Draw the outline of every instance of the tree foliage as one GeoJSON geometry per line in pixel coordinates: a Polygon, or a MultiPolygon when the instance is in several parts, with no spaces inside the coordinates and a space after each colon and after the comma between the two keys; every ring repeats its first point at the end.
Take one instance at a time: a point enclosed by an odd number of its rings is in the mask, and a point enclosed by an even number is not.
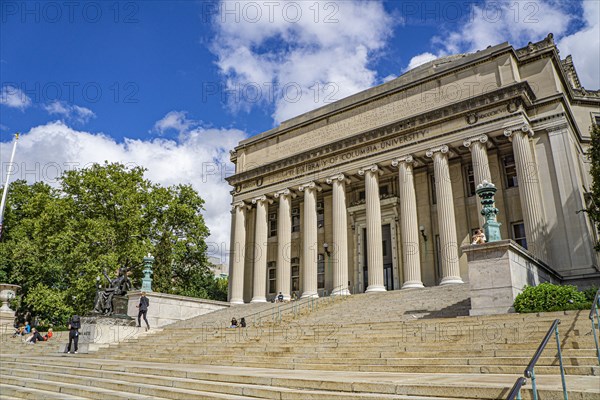
{"type": "Polygon", "coordinates": [[[67,171],[62,175],[56,188],[40,182],[30,185],[23,181],[15,181],[10,185],[5,213],[3,237],[0,242],[0,280],[22,285],[21,311],[30,311],[49,322],[59,323],[72,312],[83,314],[92,309],[95,292],[95,280],[105,268],[114,277],[119,266],[127,265],[131,268],[134,287],[139,287],[142,275],[142,258],[150,252],[155,258],[153,281],[153,289],[159,292],[206,298],[217,295],[215,289],[218,285],[208,267],[205,240],[209,234],[202,215],[204,201],[190,185],[163,187],[144,178],[145,169],[138,167],[130,168],[118,163],[105,163],[84,169],[67,171]]]}
{"type": "MultiPolygon", "coordinates": [[[[586,211],[596,226],[596,229],[600,232],[600,125],[592,125],[591,142],[588,152],[588,158],[591,164],[590,172],[592,180],[591,197],[589,200],[588,207],[586,211]]],[[[596,250],[600,252],[600,241],[596,245],[596,250]]]]}

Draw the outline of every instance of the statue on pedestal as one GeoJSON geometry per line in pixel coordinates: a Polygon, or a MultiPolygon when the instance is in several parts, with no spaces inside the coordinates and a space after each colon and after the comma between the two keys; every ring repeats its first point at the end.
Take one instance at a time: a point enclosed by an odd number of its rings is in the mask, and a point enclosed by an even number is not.
{"type": "Polygon", "coordinates": [[[96,313],[108,316],[112,315],[114,310],[113,301],[114,296],[124,296],[132,287],[131,282],[128,277],[129,269],[130,268],[124,267],[119,268],[117,277],[113,279],[109,277],[106,270],[103,271],[103,275],[109,283],[108,287],[102,289],[99,283],[100,277],[97,281],[97,290],[93,312],[96,313]]]}

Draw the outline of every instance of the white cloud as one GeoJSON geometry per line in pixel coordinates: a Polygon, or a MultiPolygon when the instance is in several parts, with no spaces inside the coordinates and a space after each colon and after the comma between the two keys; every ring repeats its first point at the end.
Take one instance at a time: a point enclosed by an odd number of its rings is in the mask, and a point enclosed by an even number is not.
{"type": "Polygon", "coordinates": [[[181,134],[189,131],[189,129],[198,125],[198,122],[191,120],[187,118],[187,113],[183,111],[171,111],[165,115],[162,119],[156,122],[153,129],[158,133],[163,134],[170,130],[174,130],[181,134]]]}
{"type": "Polygon", "coordinates": [[[600,85],[600,68],[598,62],[600,58],[600,1],[583,1],[578,4],[574,2],[563,2],[556,0],[487,0],[481,3],[471,5],[469,21],[455,31],[446,31],[432,38],[432,44],[436,51],[419,54],[412,58],[405,70],[411,69],[419,65],[422,61],[454,54],[472,52],[507,41],[515,47],[523,47],[529,42],[540,41],[552,31],[562,58],[571,53],[582,84],[596,90],[600,85]],[[581,19],[580,28],[575,32],[569,32],[569,27],[581,19]]]}
{"type": "Polygon", "coordinates": [[[16,108],[22,111],[31,106],[32,101],[25,93],[18,88],[10,85],[5,85],[0,90],[0,104],[12,108],[16,108]]]}
{"type": "MultiPolygon", "coordinates": [[[[56,184],[56,177],[64,170],[77,167],[83,167],[91,163],[116,162],[132,165],[140,165],[149,169],[145,176],[154,182],[167,186],[180,183],[191,183],[205,201],[205,211],[204,216],[211,233],[208,241],[216,244],[208,249],[222,255],[223,261],[227,261],[226,252],[229,248],[230,214],[230,188],[224,177],[233,173],[233,166],[229,160],[229,150],[235,147],[239,141],[246,137],[243,131],[236,130],[196,128],[179,136],[178,140],[153,139],[148,141],[127,139],[121,144],[101,133],[93,133],[75,130],[68,126],[63,122],[57,121],[33,128],[27,133],[20,137],[15,159],[16,169],[10,180],[26,179],[30,182],[43,180],[51,184],[56,184]]],[[[12,142],[0,142],[0,153],[9,152],[12,147],[12,142]]],[[[2,168],[2,181],[6,175],[8,163],[3,163],[2,168]]]]}
{"type": "Polygon", "coordinates": [[[75,122],[79,124],[83,124],[87,123],[90,119],[96,116],[94,112],[86,107],[82,107],[75,105],[70,105],[64,102],[60,101],[54,101],[42,107],[51,115],[60,115],[67,120],[75,122]]]}
{"type": "Polygon", "coordinates": [[[408,65],[403,71],[407,71],[417,67],[430,61],[434,60],[438,58],[439,57],[429,52],[426,52],[413,57],[412,57],[408,65]]]}
{"type": "Polygon", "coordinates": [[[558,46],[561,52],[562,57],[571,54],[573,57],[578,76],[583,86],[593,90],[600,89],[600,48],[600,2],[596,1],[583,1],[583,27],[578,31],[562,38],[558,42],[558,46]]]}
{"type": "Polygon", "coordinates": [[[270,12],[265,2],[221,2],[221,7],[230,10],[236,5],[239,15],[222,13],[214,19],[217,33],[212,51],[218,56],[217,65],[225,76],[227,89],[236,95],[229,96],[231,108],[248,109],[257,103],[261,104],[274,105],[273,119],[277,123],[373,86],[378,83],[377,74],[369,65],[384,48],[396,21],[387,14],[381,2],[368,1],[318,2],[291,2],[284,6],[274,1],[275,8],[270,12]],[[257,5],[260,9],[260,18],[253,10],[257,5]]]}

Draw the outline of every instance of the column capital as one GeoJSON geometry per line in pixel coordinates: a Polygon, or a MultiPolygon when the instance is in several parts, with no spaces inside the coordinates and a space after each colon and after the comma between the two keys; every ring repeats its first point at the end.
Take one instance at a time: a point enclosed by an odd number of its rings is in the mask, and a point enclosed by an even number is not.
{"type": "Polygon", "coordinates": [[[374,164],[359,169],[358,171],[358,175],[362,176],[365,175],[366,172],[378,173],[380,176],[383,172],[378,168],[380,167],[376,164],[374,164]]]}
{"type": "Polygon", "coordinates": [[[407,155],[392,160],[391,165],[395,167],[398,167],[401,163],[412,164],[416,164],[416,161],[412,155],[407,155]]]}
{"type": "Polygon", "coordinates": [[[433,158],[434,154],[435,154],[439,153],[443,155],[447,155],[449,152],[449,147],[446,145],[442,145],[430,149],[426,151],[426,156],[429,158],[433,158]]]}
{"type": "Polygon", "coordinates": [[[346,183],[350,183],[350,179],[347,178],[345,174],[341,173],[334,175],[326,178],[325,181],[328,185],[331,185],[335,180],[346,183]]]}
{"type": "Polygon", "coordinates": [[[250,208],[250,205],[247,204],[243,201],[239,201],[232,204],[232,211],[234,211],[238,208],[239,208],[243,211],[244,211],[250,208]]]}
{"type": "Polygon", "coordinates": [[[284,198],[284,197],[288,196],[292,198],[295,198],[297,194],[288,188],[285,189],[281,190],[280,190],[276,192],[273,194],[274,198],[279,198],[280,196],[284,198]]]}
{"type": "Polygon", "coordinates": [[[468,138],[463,141],[463,146],[472,149],[471,145],[478,142],[482,144],[486,144],[487,143],[489,139],[487,135],[486,134],[482,134],[472,137],[468,138]]]}
{"type": "Polygon", "coordinates": [[[508,140],[512,140],[513,137],[515,132],[520,132],[525,134],[531,137],[534,136],[534,132],[530,125],[526,123],[523,124],[507,128],[504,131],[504,135],[510,139],[508,140]]]}
{"type": "Polygon", "coordinates": [[[251,199],[253,205],[261,202],[265,202],[269,204],[273,203],[272,202],[271,198],[270,200],[266,195],[262,195],[251,199]]]}
{"type": "Polygon", "coordinates": [[[307,191],[314,190],[321,191],[322,189],[322,187],[317,184],[313,181],[299,186],[298,189],[300,191],[307,191]]]}

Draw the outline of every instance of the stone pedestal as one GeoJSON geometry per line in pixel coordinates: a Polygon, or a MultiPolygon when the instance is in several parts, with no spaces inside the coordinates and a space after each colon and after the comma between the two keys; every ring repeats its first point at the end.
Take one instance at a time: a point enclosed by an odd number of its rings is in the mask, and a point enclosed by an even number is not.
{"type": "Polygon", "coordinates": [[[523,289],[525,285],[534,286],[544,282],[557,283],[561,282],[562,277],[542,261],[511,240],[500,241],[476,245],[466,245],[462,247],[463,253],[467,254],[468,262],[470,292],[471,296],[471,306],[470,315],[479,315],[500,314],[514,312],[513,302],[516,297],[523,289]]]}

